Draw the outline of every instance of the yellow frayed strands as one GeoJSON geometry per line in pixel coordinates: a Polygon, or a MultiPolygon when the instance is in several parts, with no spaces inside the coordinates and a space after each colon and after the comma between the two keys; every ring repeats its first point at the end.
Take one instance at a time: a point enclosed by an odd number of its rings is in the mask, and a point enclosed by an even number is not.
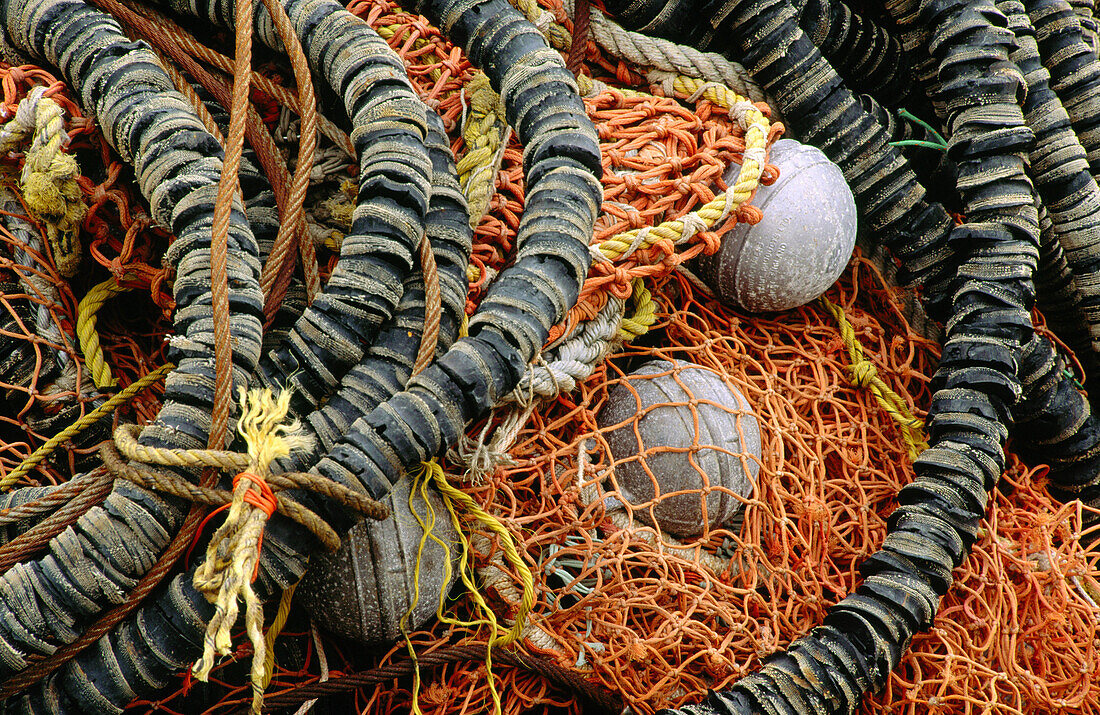
{"type": "MultiPolygon", "coordinates": [[[[438,616],[442,622],[465,627],[488,626],[492,635],[486,657],[486,668],[495,713],[501,713],[501,699],[492,677],[492,648],[511,644],[519,639],[526,624],[527,617],[534,605],[535,594],[533,574],[520,555],[513,536],[499,519],[486,511],[469,495],[450,484],[441,466],[436,459],[424,463],[415,477],[408,505],[424,531],[418,554],[417,575],[420,567],[420,556],[429,538],[447,547],[432,531],[435,521],[435,515],[427,498],[426,490],[431,484],[438,490],[446,506],[454,529],[459,535],[462,551],[459,561],[459,576],[470,596],[477,618],[472,621],[462,621],[445,613],[445,593],[439,594],[438,616]],[[500,627],[496,615],[480,591],[470,564],[472,552],[469,538],[459,516],[460,510],[497,536],[505,558],[518,574],[522,587],[522,596],[511,628],[504,630],[500,627]],[[426,518],[422,518],[413,507],[412,496],[419,487],[427,510],[426,518]]],[[[421,713],[416,699],[420,683],[419,668],[414,669],[413,713],[421,713]]],[[[415,667],[416,655],[406,633],[406,642],[415,667]]],[[[444,584],[450,581],[450,563],[446,567],[444,584]]],[[[414,583],[414,596],[419,597],[419,580],[414,583]]]]}
{"type": "Polygon", "coordinates": [[[79,229],[86,212],[82,193],[76,179],[81,173],[74,157],[61,151],[70,141],[64,124],[64,111],[58,103],[45,95],[46,87],[36,87],[20,103],[13,118],[0,129],[0,153],[6,153],[17,149],[27,136],[32,136],[31,145],[27,150],[20,180],[23,196],[32,215],[45,224],[55,266],[62,277],[71,277],[76,274],[80,257],[79,229]]]}
{"type": "Polygon", "coordinates": [[[264,636],[262,606],[252,587],[258,568],[263,533],[266,522],[275,509],[275,498],[265,480],[272,461],[308,445],[308,441],[298,433],[299,422],[285,422],[291,396],[286,391],[275,398],[269,389],[246,391],[242,388],[240,392],[241,415],[237,428],[247,445],[249,468],[234,478],[233,498],[225,522],[214,534],[208,547],[205,562],[200,565],[193,578],[194,587],[215,605],[215,611],[204,634],[204,652],[191,671],[201,681],[206,681],[214,664],[215,655],[231,654],[231,630],[236,623],[239,610],[238,600],[244,600],[246,629],[253,648],[251,682],[253,693],[252,711],[259,713],[262,703],[267,659],[264,636]]]}

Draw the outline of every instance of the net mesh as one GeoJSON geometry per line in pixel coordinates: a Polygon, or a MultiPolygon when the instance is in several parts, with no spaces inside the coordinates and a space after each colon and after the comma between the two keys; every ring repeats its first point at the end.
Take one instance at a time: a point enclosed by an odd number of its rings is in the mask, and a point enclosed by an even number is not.
{"type": "MultiPolygon", "coordinates": [[[[913,475],[909,447],[896,421],[853,379],[848,347],[833,316],[818,303],[780,314],[747,315],[718,304],[683,268],[693,255],[714,250],[732,221],[679,247],[660,241],[614,262],[597,262],[569,319],[551,335],[553,344],[570,337],[614,300],[625,300],[627,315],[641,320],[635,336],[570,391],[532,405],[507,406],[469,431],[470,445],[505,447],[471,472],[459,457],[445,464],[451,480],[510,530],[534,576],[536,601],[523,633],[523,647],[617,693],[640,714],[689,702],[742,676],[822,620],[826,608],[856,587],[860,562],[881,544],[897,492],[913,475]],[[739,528],[705,528],[700,536],[680,541],[651,524],[645,510],[671,495],[633,504],[617,478],[600,411],[635,366],[654,359],[703,366],[745,396],[759,422],[761,449],[754,461],[759,471],[739,528]]],[[[1046,495],[1043,467],[1028,468],[1011,455],[973,550],[960,569],[932,630],[918,636],[882,692],[866,700],[866,712],[1100,712],[1099,566],[1079,544],[1084,514],[1079,503],[1059,504],[1046,495]]],[[[0,426],[0,476],[11,470],[49,435],[79,417],[107,391],[92,388],[77,334],[81,298],[111,278],[129,295],[126,301],[106,301],[95,314],[104,360],[122,387],[162,364],[171,308],[170,276],[159,260],[169,237],[150,222],[128,171],[70,99],[72,93],[42,68],[1,68],[5,120],[33,86],[44,86],[65,108],[72,145],[86,174],[79,181],[88,209],[82,230],[87,256],[75,278],[62,278],[52,266],[45,227],[9,208],[0,224],[0,336],[22,362],[7,372],[0,426]]],[[[635,68],[592,45],[588,47],[586,73],[599,83],[585,100],[604,150],[604,204],[593,243],[685,215],[726,189],[720,178],[745,150],[744,132],[715,103],[665,97],[635,68]]],[[[868,361],[913,414],[922,415],[939,349],[909,326],[906,294],[889,286],[877,263],[858,252],[827,298],[842,309],[868,361]]],[[[369,21],[401,56],[420,95],[442,116],[459,160],[479,146],[463,131],[479,106],[479,73],[431,24],[383,0],[354,0],[348,8],[369,21]]],[[[484,662],[472,659],[426,671],[415,699],[409,677],[339,693],[346,711],[380,713],[479,713],[495,707],[484,662]]],[[[406,643],[382,653],[339,641],[311,627],[307,615],[296,605],[278,641],[269,698],[292,698],[299,686],[408,660],[406,643]]],[[[468,313],[476,307],[488,282],[510,259],[523,206],[522,147],[514,140],[484,147],[500,169],[475,234],[468,313]]],[[[160,700],[133,702],[127,712],[235,712],[249,702],[246,639],[236,655],[216,666],[208,687],[193,689],[186,674],[160,700]]],[[[497,663],[490,670],[504,712],[582,712],[579,698],[526,668],[497,663]]],[[[355,168],[332,152],[315,178],[309,210],[324,277],[333,264],[342,224],[340,184],[355,168]]],[[[517,612],[521,585],[494,536],[470,522],[473,565],[488,604],[504,619],[517,612]]],[[[420,658],[457,644],[486,644],[496,635],[484,626],[459,624],[478,618],[470,594],[457,589],[446,604],[453,617],[408,635],[420,658]]],[[[258,88],[252,101],[280,144],[294,142],[294,117],[258,88]]],[[[24,484],[64,481],[91,447],[76,444],[23,479],[24,484]]],[[[122,415],[144,421],[156,414],[156,393],[145,392],[122,415]]],[[[649,407],[698,416],[701,394],[649,407]]],[[[16,195],[19,153],[5,157],[0,182],[16,195]]],[[[567,34],[572,28],[560,3],[541,5],[567,34]]],[[[736,221],[755,221],[760,213],[749,205],[738,210],[736,221]]],[[[683,452],[689,463],[708,445],[697,440],[683,452]]],[[[276,79],[292,74],[271,66],[264,73],[276,79]]],[[[473,170],[466,186],[485,177],[473,170]]]]}

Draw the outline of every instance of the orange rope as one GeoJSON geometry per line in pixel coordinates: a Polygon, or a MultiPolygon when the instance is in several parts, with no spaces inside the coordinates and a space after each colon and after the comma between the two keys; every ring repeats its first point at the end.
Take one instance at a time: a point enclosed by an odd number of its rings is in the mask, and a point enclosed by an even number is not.
{"type": "MultiPolygon", "coordinates": [[[[523,647],[621,695],[639,714],[696,700],[709,688],[722,688],[820,621],[827,607],[855,588],[860,561],[881,544],[898,489],[913,477],[897,425],[867,395],[849,384],[846,349],[830,316],[813,306],[765,317],[742,314],[717,304],[676,270],[686,257],[714,249],[727,225],[674,249],[665,243],[590,273],[578,304],[550,338],[567,337],[643,276],[659,310],[647,339],[601,366],[578,389],[536,409],[509,454],[515,461],[477,485],[455,482],[512,531],[536,579],[537,600],[523,647]],[[611,499],[624,501],[596,415],[635,363],[654,358],[684,359],[715,370],[745,395],[761,423],[762,446],[757,490],[746,505],[742,529],[712,528],[683,551],[662,545],[637,514],[632,525],[611,499]]],[[[1011,455],[971,556],[956,570],[957,586],[945,598],[934,629],[918,637],[882,692],[867,700],[862,710],[875,713],[1056,712],[1100,715],[1100,647],[1095,638],[1100,567],[1078,544],[1085,508],[1055,503],[1046,493],[1043,468],[1027,468],[1011,455]]],[[[589,49],[583,72],[613,88],[585,100],[603,148],[605,200],[593,242],[681,216],[725,189],[719,179],[745,148],[740,131],[718,106],[623,93],[615,85],[649,91],[640,71],[589,49]]],[[[93,124],[80,115],[63,84],[41,69],[0,67],[1,104],[10,111],[33,85],[45,85],[72,115],[73,142],[103,163],[104,175],[81,183],[90,207],[84,229],[92,258],[77,281],[100,283],[108,272],[152,299],[147,312],[104,308],[104,350],[124,385],[162,361],[172,280],[158,262],[168,237],[149,222],[133,187],[93,124]]],[[[843,308],[867,357],[916,415],[926,407],[938,348],[909,329],[900,302],[871,263],[857,257],[827,297],[843,308]]],[[[385,0],[355,0],[349,7],[377,28],[405,61],[414,87],[443,117],[457,155],[462,156],[463,89],[474,73],[465,57],[424,20],[385,0]]],[[[0,314],[20,315],[7,332],[27,344],[39,366],[57,349],[75,351],[68,336],[77,308],[72,286],[55,275],[46,256],[33,256],[34,266],[17,269],[58,287],[56,300],[24,287],[0,293],[0,314]],[[59,327],[61,340],[43,340],[22,309],[28,302],[59,327]]],[[[507,145],[488,214],[475,230],[468,310],[474,310],[492,277],[513,256],[524,200],[521,145],[507,145]]],[[[269,693],[274,697],[306,683],[375,665],[335,639],[311,634],[293,614],[281,638],[300,659],[279,659],[269,693]]],[[[81,405],[77,389],[48,392],[44,379],[25,387],[0,385],[18,405],[0,423],[13,438],[0,446],[0,474],[42,441],[31,423],[46,411],[81,405]]],[[[484,712],[493,706],[484,668],[467,663],[443,666],[421,690],[418,706],[430,715],[484,712]]],[[[500,665],[492,670],[506,712],[582,712],[577,700],[523,668],[500,665]]],[[[417,653],[434,653],[455,644],[484,644],[489,636],[471,628],[433,623],[410,635],[417,653]]],[[[358,712],[410,712],[409,684],[399,681],[360,689],[350,704],[358,712]]],[[[250,700],[249,688],[226,661],[213,673],[209,713],[232,713],[250,700]]],[[[131,712],[193,712],[184,680],[158,702],[133,702],[131,712]]],[[[514,614],[519,605],[508,588],[486,581],[485,596],[500,615],[514,614]]],[[[66,480],[80,454],[74,450],[41,472],[42,480],[66,480]]],[[[292,177],[264,165],[286,214],[292,177]]],[[[193,46],[180,54],[224,71],[234,64],[193,46]]],[[[156,573],[190,542],[201,513],[181,531],[156,573]]],[[[0,225],[0,259],[12,255],[21,242],[0,225]]],[[[458,620],[470,620],[472,601],[460,595],[449,604],[458,620]]],[[[491,538],[473,560],[478,568],[497,563],[491,538]]],[[[138,415],[155,415],[157,398],[150,394],[134,406],[138,415]]],[[[156,583],[146,578],[123,610],[131,609],[156,583]]],[[[543,3],[560,24],[567,21],[557,0],[543,3]]],[[[403,643],[382,658],[383,665],[406,657],[403,643]]],[[[751,222],[759,215],[749,206],[735,220],[751,222]]],[[[434,344],[426,330],[418,365],[434,344]]],[[[0,273],[16,272],[9,258],[0,273]]],[[[258,81],[264,93],[288,103],[258,81]]]]}

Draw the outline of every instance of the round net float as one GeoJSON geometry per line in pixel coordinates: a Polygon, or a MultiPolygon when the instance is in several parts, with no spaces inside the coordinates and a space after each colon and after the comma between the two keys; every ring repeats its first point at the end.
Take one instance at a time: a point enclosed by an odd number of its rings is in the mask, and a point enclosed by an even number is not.
{"type": "MultiPolygon", "coordinates": [[[[763,213],[761,221],[754,225],[740,223],[723,236],[721,248],[713,255],[699,258],[698,265],[700,275],[724,302],[755,312],[790,310],[816,299],[838,279],[851,257],[856,238],[857,214],[853,196],[840,169],[817,148],[784,138],[775,143],[770,152],[770,162],[780,169],[780,177],[770,186],[761,185],[754,200],[763,213]]],[[[727,183],[735,181],[739,165],[733,165],[724,178],[727,183]]]]}
{"type": "Polygon", "coordinates": [[[656,360],[645,363],[613,386],[597,420],[613,458],[613,482],[623,500],[637,516],[665,532],[680,537],[695,537],[713,528],[739,528],[743,499],[751,497],[760,462],[761,445],[759,424],[746,398],[714,371],[692,363],[656,360]]]}
{"type": "Polygon", "coordinates": [[[380,522],[365,518],[350,529],[337,553],[315,553],[296,593],[295,600],[301,603],[320,626],[339,636],[365,644],[389,645],[402,638],[402,619],[407,633],[419,628],[436,615],[442,593],[449,591],[457,575],[459,551],[453,546],[460,541],[447,508],[434,488],[428,488],[426,501],[419,490],[410,500],[411,479],[406,478],[399,481],[385,501],[393,516],[380,522]],[[431,526],[431,536],[426,538],[422,523],[431,526]]]}

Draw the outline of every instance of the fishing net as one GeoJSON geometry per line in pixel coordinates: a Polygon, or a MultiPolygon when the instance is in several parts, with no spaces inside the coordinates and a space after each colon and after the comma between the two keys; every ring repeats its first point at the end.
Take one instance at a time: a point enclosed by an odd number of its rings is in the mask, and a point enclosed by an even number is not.
{"type": "MultiPolygon", "coordinates": [[[[882,543],[899,488],[909,481],[938,350],[910,292],[892,286],[892,272],[881,256],[859,250],[825,301],[779,314],[746,315],[716,302],[691,271],[691,258],[716,250],[724,230],[760,217],[752,205],[736,207],[730,221],[689,231],[621,239],[703,209],[727,189],[722,177],[746,156],[746,134],[722,104],[725,88],[643,66],[593,40],[585,45],[582,92],[600,138],[604,164],[604,203],[592,245],[601,252],[569,318],[558,327],[527,381],[485,421],[474,425],[443,465],[449,480],[506,528],[530,574],[535,600],[523,626],[519,658],[484,656],[498,632],[485,622],[480,598],[506,627],[520,611],[525,576],[506,559],[506,540],[476,520],[464,520],[477,591],[458,587],[445,602],[446,615],[382,652],[345,642],[321,632],[293,599],[269,607],[275,657],[267,705],[292,710],[320,695],[338,711],[377,713],[583,712],[598,685],[641,714],[686,703],[736,680],[820,622],[827,608],[856,588],[859,563],[882,543]],[[760,457],[737,456],[757,476],[739,527],[706,527],[700,536],[678,539],[653,524],[646,511],[674,494],[641,503],[624,493],[608,443],[609,428],[597,419],[615,389],[638,390],[629,373],[651,360],[669,361],[672,378],[688,364],[702,366],[745,397],[760,426],[760,457]]],[[[27,66],[2,69],[5,122],[36,86],[64,108],[71,153],[80,159],[85,256],[74,276],[61,276],[47,223],[29,215],[17,177],[26,159],[19,150],[3,158],[0,273],[0,338],[3,342],[0,476],[7,476],[49,437],[164,363],[172,278],[160,263],[169,237],[148,218],[129,172],[71,100],[71,92],[42,69],[27,66]]],[[[1047,495],[1042,465],[1027,467],[1012,455],[974,545],[930,632],[919,635],[882,692],[866,701],[866,712],[1100,712],[1099,565],[1081,546],[1085,514],[1080,503],[1059,504],[1047,495]]],[[[403,58],[417,92],[443,118],[477,222],[467,304],[469,314],[513,254],[523,202],[523,149],[511,135],[489,83],[435,27],[383,0],[355,0],[348,8],[368,21],[403,58]]],[[[323,281],[352,215],[354,164],[328,142],[319,152],[306,205],[323,281]]],[[[220,663],[201,689],[184,674],[163,698],[133,702],[127,712],[236,712],[249,703],[247,639],[220,663]]],[[[21,485],[66,481],[107,434],[91,429],[18,480],[21,485]]],[[[298,119],[271,94],[256,86],[251,101],[282,149],[296,143],[298,119]]],[[[519,6],[567,54],[575,30],[560,2],[519,6]]],[[[117,416],[145,423],[157,413],[156,389],[132,397],[117,416]]],[[[706,395],[696,395],[656,407],[697,415],[706,395]]],[[[261,68],[276,83],[293,74],[273,61],[261,68]]],[[[732,88],[758,102],[765,97],[750,84],[732,88]]],[[[682,452],[692,456],[714,446],[698,439],[682,452]]]]}

